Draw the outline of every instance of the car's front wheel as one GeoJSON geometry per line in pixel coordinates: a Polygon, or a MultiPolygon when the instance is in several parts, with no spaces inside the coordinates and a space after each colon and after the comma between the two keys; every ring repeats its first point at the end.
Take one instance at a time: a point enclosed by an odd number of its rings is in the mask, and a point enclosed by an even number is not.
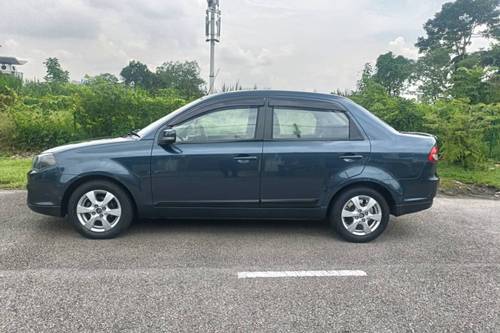
{"type": "Polygon", "coordinates": [[[353,242],[368,242],[378,237],[384,230],[388,224],[390,212],[388,205],[385,199],[379,192],[367,187],[356,187],[347,190],[339,195],[336,199],[333,205],[330,218],[331,224],[342,237],[347,240],[353,242]]]}
{"type": "Polygon", "coordinates": [[[69,200],[68,207],[68,218],[70,221],[81,234],[89,238],[101,239],[114,237],[129,227],[133,219],[134,213],[131,200],[126,192],[119,186],[111,182],[105,181],[90,181],[79,186],[72,194],[69,200]]]}

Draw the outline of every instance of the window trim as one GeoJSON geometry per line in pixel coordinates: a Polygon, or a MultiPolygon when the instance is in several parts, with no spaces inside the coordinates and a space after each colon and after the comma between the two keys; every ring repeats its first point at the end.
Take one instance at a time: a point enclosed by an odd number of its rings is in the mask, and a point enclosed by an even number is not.
{"type": "Polygon", "coordinates": [[[331,108],[327,109],[323,108],[317,108],[313,106],[300,106],[289,104],[291,105],[268,105],[267,109],[267,113],[266,124],[268,124],[266,133],[265,138],[266,141],[283,142],[309,142],[313,141],[320,142],[337,142],[360,141],[364,140],[357,126],[354,122],[352,117],[346,111],[342,110],[336,110],[331,108]],[[274,110],[279,108],[305,111],[326,112],[334,112],[341,113],[345,115],[349,122],[349,132],[348,139],[323,139],[319,138],[297,139],[275,138],[273,137],[274,125],[274,110]],[[353,127],[354,125],[355,130],[360,138],[352,138],[353,127]]]}
{"type": "Polygon", "coordinates": [[[160,136],[164,130],[169,128],[173,128],[187,122],[206,115],[216,112],[228,110],[239,109],[256,109],[257,111],[256,124],[253,138],[249,139],[233,140],[219,140],[204,142],[200,141],[182,142],[175,142],[174,145],[197,144],[210,144],[231,143],[252,142],[263,141],[264,123],[263,119],[264,117],[264,106],[248,105],[238,105],[234,104],[236,105],[224,106],[216,108],[204,110],[203,112],[195,113],[190,117],[177,122],[173,120],[161,126],[157,134],[155,140],[157,144],[160,136]]]}
{"type": "Polygon", "coordinates": [[[287,107],[308,108],[306,109],[312,108],[320,110],[348,111],[341,103],[331,99],[327,100],[296,97],[270,97],[268,103],[269,107],[287,107]]]}

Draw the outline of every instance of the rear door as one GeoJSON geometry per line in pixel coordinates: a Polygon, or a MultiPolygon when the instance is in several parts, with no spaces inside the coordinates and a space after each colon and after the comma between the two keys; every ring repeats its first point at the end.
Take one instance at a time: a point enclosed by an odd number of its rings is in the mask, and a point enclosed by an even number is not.
{"type": "Polygon", "coordinates": [[[311,208],[326,205],[335,184],[360,173],[370,153],[370,142],[365,139],[357,126],[346,112],[340,110],[336,110],[333,106],[317,105],[311,102],[271,99],[266,110],[266,131],[263,152],[263,164],[261,190],[261,204],[265,207],[272,207],[311,208]]]}

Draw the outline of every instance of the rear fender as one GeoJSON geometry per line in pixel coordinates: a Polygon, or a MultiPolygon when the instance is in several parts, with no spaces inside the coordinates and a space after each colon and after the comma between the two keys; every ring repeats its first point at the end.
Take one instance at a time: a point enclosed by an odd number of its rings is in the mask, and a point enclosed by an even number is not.
{"type": "Polygon", "coordinates": [[[371,183],[381,187],[389,193],[394,204],[398,204],[402,201],[403,195],[403,188],[397,179],[387,172],[379,168],[367,165],[366,165],[361,172],[354,176],[337,179],[337,182],[331,183],[329,187],[330,191],[328,204],[333,198],[333,197],[347,187],[359,184],[371,183]]]}

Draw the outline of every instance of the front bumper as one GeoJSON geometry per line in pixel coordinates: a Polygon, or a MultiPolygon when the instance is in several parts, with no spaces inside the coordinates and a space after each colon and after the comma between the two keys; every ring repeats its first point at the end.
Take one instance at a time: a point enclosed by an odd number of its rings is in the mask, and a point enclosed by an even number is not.
{"type": "Polygon", "coordinates": [[[28,202],[28,207],[33,211],[40,214],[54,216],[58,217],[62,217],[63,216],[62,211],[60,206],[48,205],[32,204],[28,202]]]}
{"type": "Polygon", "coordinates": [[[31,170],[27,175],[28,180],[27,187],[28,192],[27,199],[27,204],[30,209],[41,214],[55,216],[63,216],[61,206],[63,195],[63,191],[60,182],[60,172],[56,166],[42,171],[31,170]]]}

